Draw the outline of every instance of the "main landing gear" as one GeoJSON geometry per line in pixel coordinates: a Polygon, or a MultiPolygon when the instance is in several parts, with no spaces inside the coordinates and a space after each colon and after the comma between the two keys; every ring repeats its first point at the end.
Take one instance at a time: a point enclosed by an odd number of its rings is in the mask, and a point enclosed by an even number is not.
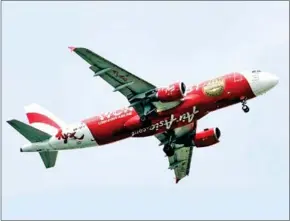
{"type": "Polygon", "coordinates": [[[164,146],[163,150],[167,157],[170,157],[174,155],[174,148],[171,146],[173,145],[167,144],[165,145],[164,146]]]}
{"type": "Polygon", "coordinates": [[[143,127],[147,127],[151,125],[151,121],[149,120],[148,116],[143,115],[143,116],[140,117],[140,121],[141,121],[143,127]]]}
{"type": "Polygon", "coordinates": [[[163,150],[167,157],[170,157],[174,155],[175,151],[174,147],[175,133],[172,131],[168,131],[168,142],[165,144],[164,145],[163,150]]]}
{"type": "Polygon", "coordinates": [[[180,137],[176,137],[174,131],[168,131],[168,142],[165,143],[167,144],[164,144],[163,150],[167,157],[169,157],[174,156],[175,152],[178,148],[187,147],[191,147],[195,146],[193,139],[195,137],[196,133],[196,126],[195,126],[192,131],[180,137]]]}
{"type": "Polygon", "coordinates": [[[246,113],[248,113],[250,109],[247,105],[246,106],[247,101],[245,97],[243,100],[242,98],[242,110],[246,113]]]}
{"type": "Polygon", "coordinates": [[[145,115],[144,115],[140,117],[141,122],[143,122],[143,123],[147,121],[148,119],[149,118],[145,115]]]}
{"type": "Polygon", "coordinates": [[[146,106],[146,108],[144,108],[144,114],[140,116],[140,120],[143,126],[149,126],[151,125],[151,121],[149,120],[149,116],[156,116],[157,112],[156,114],[156,108],[151,108],[150,110],[150,107],[146,106]]]}

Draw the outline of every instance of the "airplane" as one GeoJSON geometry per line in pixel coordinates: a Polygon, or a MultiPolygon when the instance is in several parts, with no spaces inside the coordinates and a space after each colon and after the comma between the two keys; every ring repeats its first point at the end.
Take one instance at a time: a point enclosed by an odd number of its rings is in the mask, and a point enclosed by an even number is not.
{"type": "Polygon", "coordinates": [[[185,177],[189,175],[190,171],[193,148],[200,148],[212,146],[220,142],[221,130],[217,127],[197,131],[197,124],[198,120],[215,111],[238,103],[242,103],[242,110],[246,113],[250,111],[247,101],[265,93],[277,85],[279,81],[278,77],[271,73],[258,70],[234,72],[191,86],[187,87],[184,82],[179,81],[164,87],[157,87],[100,56],[88,49],[80,47],[68,47],[71,51],[77,54],[89,64],[94,77],[100,77],[113,87],[113,92],[118,92],[125,96],[129,103],[128,106],[114,111],[108,112],[83,120],[79,123],[67,124],[44,108],[34,103],[26,106],[25,110],[29,124],[13,119],[7,121],[10,125],[27,139],[30,143],[22,146],[19,152],[38,152],[46,168],[54,168],[59,150],[79,149],[105,145],[132,137],[137,138],[153,136],[158,139],[169,162],[169,169],[174,171],[176,183],[185,177]]]}

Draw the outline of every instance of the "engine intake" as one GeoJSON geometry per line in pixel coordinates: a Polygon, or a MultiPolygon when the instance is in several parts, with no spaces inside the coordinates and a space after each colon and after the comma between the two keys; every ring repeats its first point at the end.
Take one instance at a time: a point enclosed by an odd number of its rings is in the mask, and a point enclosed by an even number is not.
{"type": "Polygon", "coordinates": [[[184,97],[186,90],[186,85],[182,82],[177,82],[173,84],[172,84],[167,87],[158,89],[156,95],[157,100],[161,101],[162,102],[167,102],[176,101],[181,99],[184,97]]]}
{"type": "Polygon", "coordinates": [[[221,132],[219,128],[211,128],[209,129],[205,129],[204,131],[196,133],[194,140],[195,146],[198,147],[207,147],[213,145],[217,143],[219,143],[219,139],[221,135],[221,132]]]}

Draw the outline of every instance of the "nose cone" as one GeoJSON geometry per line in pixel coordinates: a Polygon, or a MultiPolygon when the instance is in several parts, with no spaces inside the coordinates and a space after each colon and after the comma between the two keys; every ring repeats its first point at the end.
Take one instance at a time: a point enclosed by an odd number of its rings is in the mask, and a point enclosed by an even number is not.
{"type": "Polygon", "coordinates": [[[261,74],[260,72],[259,81],[259,86],[262,93],[264,93],[268,91],[277,85],[279,81],[278,77],[276,75],[266,72],[262,72],[261,74]]]}
{"type": "Polygon", "coordinates": [[[271,73],[267,72],[254,72],[256,73],[246,74],[245,77],[246,77],[255,96],[258,96],[263,94],[271,89],[277,85],[279,81],[279,78],[275,75],[271,73]]]}

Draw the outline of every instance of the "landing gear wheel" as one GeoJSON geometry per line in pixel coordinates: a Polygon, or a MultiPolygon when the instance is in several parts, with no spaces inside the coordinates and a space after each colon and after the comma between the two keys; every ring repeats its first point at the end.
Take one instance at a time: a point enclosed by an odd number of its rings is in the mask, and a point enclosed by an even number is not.
{"type": "Polygon", "coordinates": [[[247,104],[247,99],[248,98],[244,97],[241,99],[242,105],[242,110],[246,113],[248,113],[250,109],[246,104],[247,104]]]}
{"type": "Polygon", "coordinates": [[[174,149],[169,145],[165,145],[163,149],[163,150],[168,157],[170,157],[174,155],[174,149]]]}
{"type": "Polygon", "coordinates": [[[250,109],[247,105],[243,105],[242,108],[242,110],[246,113],[248,113],[250,109]]]}
{"type": "Polygon", "coordinates": [[[141,115],[140,120],[142,124],[142,126],[146,127],[151,125],[151,121],[149,120],[147,116],[142,116],[141,115]]]}
{"type": "Polygon", "coordinates": [[[146,118],[148,117],[144,115],[140,117],[141,122],[146,122],[148,118],[146,118]]]}

